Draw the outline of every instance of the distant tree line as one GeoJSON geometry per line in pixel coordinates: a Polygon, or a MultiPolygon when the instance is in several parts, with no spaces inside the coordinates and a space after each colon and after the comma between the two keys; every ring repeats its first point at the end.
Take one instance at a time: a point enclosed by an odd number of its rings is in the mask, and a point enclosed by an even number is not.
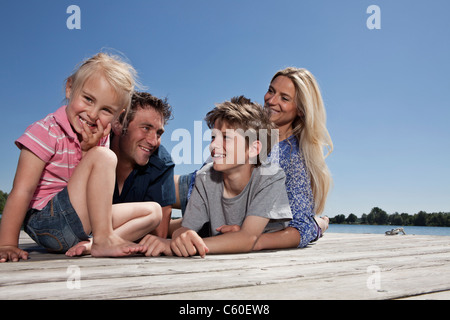
{"type": "Polygon", "coordinates": [[[358,218],[355,214],[351,213],[346,217],[342,213],[330,219],[330,223],[337,224],[356,224],[379,225],[417,226],[431,226],[450,227],[450,212],[427,213],[424,211],[420,211],[413,215],[406,213],[401,213],[396,212],[392,214],[388,214],[383,210],[378,207],[374,207],[369,214],[362,214],[361,218],[358,218]]]}
{"type": "Polygon", "coordinates": [[[4,192],[0,190],[0,214],[2,213],[6,202],[7,196],[8,198],[8,193],[4,192]]]}

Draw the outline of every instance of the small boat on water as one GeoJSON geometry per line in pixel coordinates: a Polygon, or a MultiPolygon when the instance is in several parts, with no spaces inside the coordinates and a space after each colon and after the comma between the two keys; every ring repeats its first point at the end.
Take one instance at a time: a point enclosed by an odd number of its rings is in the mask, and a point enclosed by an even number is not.
{"type": "Polygon", "coordinates": [[[389,231],[386,231],[385,234],[387,235],[398,235],[401,231],[405,236],[406,234],[406,233],[403,228],[395,228],[397,229],[393,229],[389,231]]]}

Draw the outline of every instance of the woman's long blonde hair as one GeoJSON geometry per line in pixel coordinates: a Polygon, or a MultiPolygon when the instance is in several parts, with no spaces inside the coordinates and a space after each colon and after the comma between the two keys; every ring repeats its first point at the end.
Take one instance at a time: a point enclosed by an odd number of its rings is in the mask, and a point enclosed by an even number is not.
{"type": "Polygon", "coordinates": [[[297,138],[299,142],[299,147],[303,154],[311,180],[311,186],[315,202],[315,210],[316,214],[321,214],[325,207],[326,199],[332,183],[331,175],[324,159],[333,151],[333,144],[326,126],[326,113],[321,94],[320,89],[315,78],[308,70],[291,67],[289,67],[276,73],[271,82],[279,76],[284,76],[289,78],[294,84],[296,91],[296,104],[301,116],[297,116],[292,125],[293,133],[297,138]],[[323,153],[327,148],[327,154],[323,153]]]}

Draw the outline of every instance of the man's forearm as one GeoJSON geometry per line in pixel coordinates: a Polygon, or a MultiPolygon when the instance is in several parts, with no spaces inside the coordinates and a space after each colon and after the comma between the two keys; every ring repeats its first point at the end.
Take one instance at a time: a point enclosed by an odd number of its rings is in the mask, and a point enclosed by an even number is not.
{"type": "Polygon", "coordinates": [[[164,239],[168,237],[169,230],[169,226],[171,218],[172,206],[166,206],[162,208],[162,219],[160,225],[151,233],[159,237],[164,239]]]}

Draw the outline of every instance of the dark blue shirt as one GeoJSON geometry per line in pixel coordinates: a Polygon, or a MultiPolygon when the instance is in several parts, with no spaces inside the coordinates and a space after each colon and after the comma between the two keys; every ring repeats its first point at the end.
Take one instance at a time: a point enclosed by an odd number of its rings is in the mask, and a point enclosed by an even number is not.
{"type": "Polygon", "coordinates": [[[137,166],[130,174],[125,181],[120,196],[118,191],[117,180],[115,187],[113,199],[114,204],[119,203],[153,201],[158,203],[163,207],[172,204],[176,202],[174,179],[174,168],[175,166],[169,153],[163,146],[160,146],[151,156],[146,166],[137,166]]]}

